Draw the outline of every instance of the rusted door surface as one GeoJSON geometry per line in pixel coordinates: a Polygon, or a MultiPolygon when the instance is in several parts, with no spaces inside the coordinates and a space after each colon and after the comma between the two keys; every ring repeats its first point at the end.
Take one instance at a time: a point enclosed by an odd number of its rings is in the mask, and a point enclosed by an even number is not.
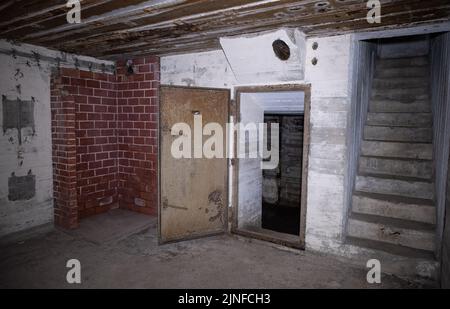
{"type": "MultiPolygon", "coordinates": [[[[162,86],[160,96],[160,191],[159,214],[159,236],[160,243],[164,243],[221,233],[225,231],[227,226],[227,220],[228,190],[227,186],[228,176],[227,159],[225,154],[220,158],[194,158],[194,116],[201,116],[203,126],[209,123],[219,123],[223,129],[223,148],[225,153],[226,129],[229,112],[228,108],[230,95],[228,90],[174,87],[162,86]],[[174,158],[171,151],[173,142],[182,135],[189,137],[189,132],[178,131],[172,134],[172,127],[178,123],[185,123],[191,128],[191,158],[174,158]]],[[[203,142],[209,139],[212,135],[203,135],[203,142]]]]}

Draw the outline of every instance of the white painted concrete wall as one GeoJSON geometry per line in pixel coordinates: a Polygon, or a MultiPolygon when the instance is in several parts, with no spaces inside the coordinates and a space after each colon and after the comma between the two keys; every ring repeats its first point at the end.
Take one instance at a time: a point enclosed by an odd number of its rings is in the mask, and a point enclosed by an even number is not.
{"type": "MultiPolygon", "coordinates": [[[[35,136],[24,136],[28,129],[22,129],[23,143],[19,146],[17,130],[9,130],[0,136],[0,236],[52,221],[53,217],[52,154],[51,131],[50,96],[50,66],[46,63],[42,63],[40,68],[33,62],[30,67],[25,63],[30,60],[23,58],[14,58],[0,53],[0,94],[11,100],[17,99],[31,101],[33,96],[35,100],[34,116],[36,132],[35,136]],[[26,176],[30,169],[36,177],[36,196],[29,201],[8,201],[8,180],[13,172],[18,176],[26,176]],[[21,94],[16,89],[16,85],[21,85],[21,94]],[[17,158],[22,151],[23,159],[17,158]],[[20,167],[20,162],[24,163],[20,167]]],[[[0,104],[0,127],[3,127],[3,104],[0,104]]]]}
{"type": "Polygon", "coordinates": [[[223,50],[232,68],[238,83],[242,84],[257,83],[270,83],[282,81],[302,80],[304,78],[305,46],[306,42],[304,34],[297,30],[291,29],[280,29],[280,30],[261,34],[238,37],[221,38],[220,42],[223,50]],[[290,58],[285,61],[279,59],[274,53],[272,44],[276,40],[282,40],[290,47],[290,58]]]}
{"type": "Polygon", "coordinates": [[[234,75],[222,50],[213,51],[161,57],[161,84],[198,87],[221,88],[231,88],[236,82],[234,75]]]}
{"type": "Polygon", "coordinates": [[[248,139],[243,132],[240,132],[238,153],[245,154],[245,158],[239,159],[239,171],[238,180],[239,184],[238,191],[238,228],[249,228],[247,227],[261,228],[262,208],[262,181],[261,158],[258,152],[258,143],[259,139],[258,130],[258,124],[264,122],[264,110],[250,95],[242,94],[240,99],[241,113],[241,124],[245,126],[252,123],[254,126],[253,130],[249,130],[248,139]]]}
{"type": "Polygon", "coordinates": [[[351,39],[349,35],[326,38],[309,39],[307,43],[306,82],[311,84],[312,88],[311,107],[311,142],[309,162],[306,242],[307,248],[323,251],[327,251],[331,248],[338,248],[341,244],[343,229],[343,216],[345,212],[344,201],[344,178],[346,159],[346,137],[347,119],[350,108],[350,53],[351,39]],[[311,61],[315,56],[318,60],[317,65],[313,66],[311,61]],[[318,42],[318,49],[313,51],[312,46],[314,42],[318,42]]]}
{"type": "MultiPolygon", "coordinates": [[[[25,101],[35,100],[34,116],[35,124],[35,136],[26,133],[32,129],[28,128],[22,129],[22,146],[18,142],[18,130],[7,130],[3,135],[3,105],[0,101],[0,127],[2,131],[0,138],[0,237],[12,233],[53,221],[53,189],[52,166],[51,118],[50,105],[50,80],[52,64],[43,60],[39,61],[40,66],[32,59],[0,53],[0,97],[4,95],[7,99],[14,100],[19,99],[25,101]],[[36,177],[36,194],[32,199],[24,201],[10,201],[8,197],[8,180],[13,172],[18,176],[26,176],[30,169],[36,177]],[[20,93],[15,86],[20,85],[20,93]]],[[[0,41],[0,51],[7,52],[15,49],[19,52],[30,53],[34,51],[45,57],[54,57],[61,53],[25,44],[20,46],[14,45],[4,41],[0,41]]],[[[82,59],[112,65],[112,62],[103,62],[87,57],[78,57],[82,59]]],[[[63,65],[70,67],[72,62],[72,55],[68,55],[68,62],[63,65]]]]}

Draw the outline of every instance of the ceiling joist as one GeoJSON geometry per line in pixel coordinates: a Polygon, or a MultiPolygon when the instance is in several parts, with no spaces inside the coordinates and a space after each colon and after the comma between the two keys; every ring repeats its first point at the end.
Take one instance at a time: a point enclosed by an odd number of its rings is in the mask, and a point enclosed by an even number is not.
{"type": "Polygon", "coordinates": [[[450,4],[448,0],[381,0],[382,23],[378,24],[367,23],[367,1],[363,0],[241,0],[107,0],[82,0],[82,24],[68,24],[66,18],[67,11],[66,0],[9,0],[0,5],[2,16],[0,23],[0,38],[4,38],[101,58],[116,58],[122,55],[165,54],[214,49],[219,47],[219,37],[271,30],[282,27],[296,27],[310,35],[331,35],[357,31],[395,28],[438,23],[450,20],[450,4]]]}

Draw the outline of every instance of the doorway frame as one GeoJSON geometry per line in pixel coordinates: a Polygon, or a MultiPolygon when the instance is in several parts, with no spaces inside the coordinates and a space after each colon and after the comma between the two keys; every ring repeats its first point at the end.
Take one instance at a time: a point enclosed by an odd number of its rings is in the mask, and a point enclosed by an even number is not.
{"type": "MultiPolygon", "coordinates": [[[[301,195],[300,208],[301,206],[300,217],[300,228],[298,240],[293,239],[297,237],[296,235],[288,238],[280,237],[278,232],[271,233],[269,229],[267,233],[251,231],[239,228],[238,224],[239,198],[239,158],[233,159],[232,170],[232,186],[231,190],[233,195],[232,200],[232,204],[231,233],[247,237],[275,243],[280,245],[305,250],[307,204],[309,160],[310,146],[310,118],[311,96],[311,84],[282,84],[280,85],[245,86],[235,87],[235,108],[234,115],[235,123],[240,123],[241,119],[240,110],[241,98],[241,94],[245,93],[266,92],[277,92],[296,91],[304,93],[304,127],[302,169],[302,184],[300,189],[301,195]]],[[[234,132],[233,140],[234,139],[233,151],[237,155],[237,149],[238,139],[237,132],[234,132]]]]}

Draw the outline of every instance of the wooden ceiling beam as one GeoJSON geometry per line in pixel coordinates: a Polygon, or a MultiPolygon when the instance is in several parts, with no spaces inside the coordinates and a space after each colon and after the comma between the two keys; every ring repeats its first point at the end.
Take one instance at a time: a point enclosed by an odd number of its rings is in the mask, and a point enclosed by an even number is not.
{"type": "MultiPolygon", "coordinates": [[[[344,10],[327,13],[323,13],[319,15],[312,13],[308,15],[299,15],[295,14],[290,17],[286,15],[282,20],[272,16],[285,11],[280,11],[268,13],[263,17],[259,15],[252,17],[252,20],[259,20],[258,24],[255,22],[247,23],[248,16],[239,18],[235,16],[222,17],[220,18],[216,16],[201,26],[208,30],[203,31],[193,32],[188,28],[184,29],[177,26],[161,29],[157,31],[144,31],[139,33],[103,36],[99,36],[90,39],[86,38],[78,40],[73,40],[65,46],[77,49],[77,44],[86,48],[90,45],[94,45],[110,50],[124,45],[133,48],[140,48],[133,42],[139,42],[140,47],[143,41],[152,41],[157,46],[161,40],[173,40],[174,43],[183,39],[197,36],[199,40],[205,36],[213,36],[218,37],[226,35],[260,31],[278,27],[289,26],[304,28],[307,32],[314,28],[323,25],[331,29],[333,24],[337,24],[354,20],[362,20],[362,28],[367,29],[381,26],[367,23],[366,18],[366,11],[356,8],[350,13],[344,10]],[[339,15],[339,23],[334,22],[339,15]],[[267,19],[267,15],[272,17],[267,19]]],[[[412,13],[404,9],[404,5],[395,4],[385,7],[384,14],[400,14],[404,20],[412,13]]],[[[436,3],[442,3],[442,0],[430,0],[436,3]]],[[[419,6],[419,1],[417,0],[414,5],[419,6]]],[[[441,10],[446,7],[440,7],[441,10]]]]}
{"type": "Polygon", "coordinates": [[[12,20],[2,22],[8,26],[0,27],[0,37],[14,39],[19,41],[58,49],[64,51],[99,57],[117,57],[123,54],[135,55],[152,53],[159,54],[184,52],[219,48],[219,38],[224,36],[239,35],[264,31],[285,27],[296,27],[310,35],[329,35],[375,29],[387,29],[449,20],[450,12],[450,3],[446,0],[382,0],[382,24],[369,24],[366,19],[367,9],[365,0],[228,0],[224,1],[210,0],[84,0],[85,5],[82,12],[83,24],[77,25],[67,25],[65,12],[68,8],[61,9],[61,3],[65,4],[67,0],[27,0],[9,0],[0,7],[12,20]],[[26,3],[19,12],[21,16],[9,12],[17,3],[26,3]]]}

